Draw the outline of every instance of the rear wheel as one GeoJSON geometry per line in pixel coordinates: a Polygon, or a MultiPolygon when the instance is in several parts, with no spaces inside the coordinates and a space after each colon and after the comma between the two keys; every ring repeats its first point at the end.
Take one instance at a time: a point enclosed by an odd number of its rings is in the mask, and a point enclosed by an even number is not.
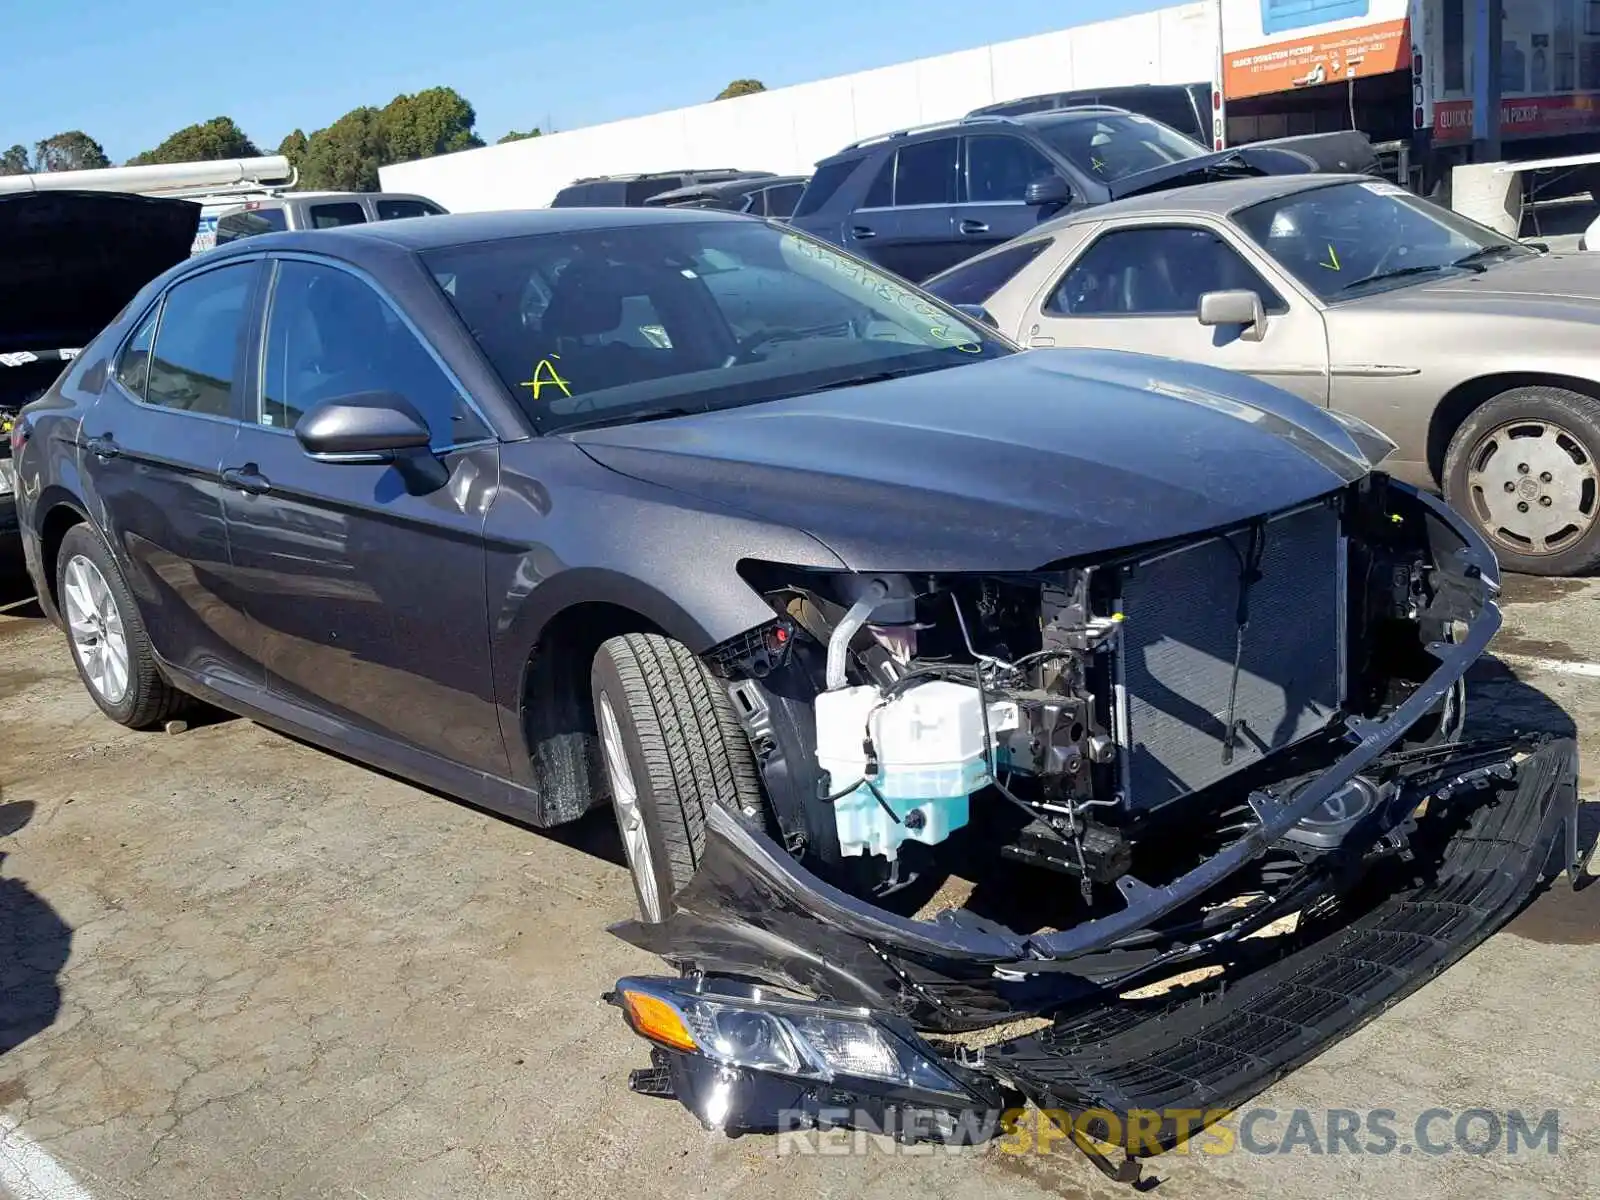
{"type": "Polygon", "coordinates": [[[161,676],[138,610],[117,566],[101,538],[87,524],[78,524],[66,532],[57,555],[57,596],[80,678],[97,706],[111,719],[130,728],[145,728],[167,720],[179,711],[187,698],[161,676]]]}
{"type": "Polygon", "coordinates": [[[591,687],[607,782],[644,920],[658,923],[671,913],[675,896],[692,878],[703,852],[706,811],[716,803],[739,811],[761,805],[759,777],[749,744],[733,713],[727,690],[683,644],[657,635],[631,634],[608,639],[598,650],[591,672],[591,687]]]}
{"type": "Polygon", "coordinates": [[[1456,432],[1449,445],[1444,466],[1444,491],[1449,502],[1478,527],[1508,571],[1556,576],[1586,573],[1600,563],[1600,399],[1556,387],[1530,386],[1504,391],[1475,410],[1456,432]]]}

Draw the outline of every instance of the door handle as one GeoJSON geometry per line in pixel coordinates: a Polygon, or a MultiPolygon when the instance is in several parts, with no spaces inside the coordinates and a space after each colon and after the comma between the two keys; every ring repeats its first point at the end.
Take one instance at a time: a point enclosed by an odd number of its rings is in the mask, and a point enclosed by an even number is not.
{"type": "Polygon", "coordinates": [[[856,225],[851,227],[851,233],[853,237],[859,240],[865,240],[876,236],[875,231],[868,227],[856,225]]]}
{"type": "Polygon", "coordinates": [[[104,461],[117,457],[120,453],[120,448],[109,431],[83,443],[84,447],[92,452],[97,457],[104,461]]]}
{"type": "Polygon", "coordinates": [[[989,227],[987,223],[972,219],[964,219],[959,224],[959,231],[963,234],[970,235],[981,234],[989,232],[989,227]]]}
{"type": "Polygon", "coordinates": [[[270,481],[260,473],[256,464],[248,463],[241,467],[226,468],[221,471],[221,478],[226,485],[246,493],[258,495],[267,493],[271,487],[270,481]]]}

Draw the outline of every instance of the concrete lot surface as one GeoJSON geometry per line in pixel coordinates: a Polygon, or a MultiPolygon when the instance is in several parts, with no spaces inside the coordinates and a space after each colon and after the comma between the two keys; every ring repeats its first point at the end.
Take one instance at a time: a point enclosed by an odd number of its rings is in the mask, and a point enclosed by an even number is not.
{"type": "MultiPolygon", "coordinates": [[[[1014,1155],[999,1146],[950,1154],[793,1155],[769,1138],[729,1140],[704,1133],[676,1104],[630,1095],[625,1079],[646,1055],[598,995],[621,974],[658,965],[603,931],[634,904],[613,830],[598,818],[553,837],[526,830],[233,719],[174,735],[128,733],[102,718],[78,685],[63,639],[24,601],[0,611],[0,1187],[14,1199],[340,1197],[362,1200],[529,1197],[1105,1197],[1132,1193],[1103,1179],[1072,1149],[1014,1155]]],[[[1402,1148],[1426,1109],[1560,1110],[1556,1152],[1337,1154],[1170,1154],[1150,1164],[1166,1196],[1572,1197],[1600,1193],[1600,887],[1574,893],[1562,883],[1436,982],[1257,1099],[1282,1115],[1257,1127],[1257,1144],[1283,1138],[1290,1110],[1302,1105],[1323,1130],[1328,1108],[1393,1110],[1402,1148]]],[[[1600,793],[1600,666],[1600,597],[1600,582],[1512,581],[1502,655],[1474,673],[1473,718],[1484,729],[1513,724],[1579,731],[1585,754],[1584,796],[1600,793]]]]}

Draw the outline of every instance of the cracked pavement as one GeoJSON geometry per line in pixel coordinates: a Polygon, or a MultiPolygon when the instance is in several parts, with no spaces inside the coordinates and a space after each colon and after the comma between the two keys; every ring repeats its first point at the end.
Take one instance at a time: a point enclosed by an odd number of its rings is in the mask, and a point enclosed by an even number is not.
{"type": "MultiPolygon", "coordinates": [[[[630,1095],[625,1080],[646,1053],[599,996],[619,975],[659,965],[604,932],[634,904],[616,838],[604,813],[553,833],[535,833],[232,718],[173,734],[128,732],[103,719],[79,686],[64,640],[25,602],[0,609],[0,1111],[97,1198],[434,1198],[685,1196],[1107,1197],[1131,1193],[1100,1178],[1073,1150],[1015,1156],[998,1147],[949,1153],[781,1156],[775,1138],[724,1139],[704,1132],[675,1104],[630,1095]]],[[[1169,1195],[1563,1197],[1600,1191],[1600,1046],[1589,1011],[1600,990],[1600,888],[1574,894],[1561,883],[1439,980],[1260,1096],[1254,1106],[1396,1110],[1402,1130],[1428,1107],[1562,1112],[1558,1153],[1467,1155],[1165,1155],[1147,1167],[1169,1195]]],[[[1475,669],[1471,705],[1477,726],[1577,727],[1585,755],[1583,795],[1600,796],[1600,678],[1550,669],[1550,661],[1600,660],[1600,582],[1511,581],[1501,662],[1475,669]]]]}

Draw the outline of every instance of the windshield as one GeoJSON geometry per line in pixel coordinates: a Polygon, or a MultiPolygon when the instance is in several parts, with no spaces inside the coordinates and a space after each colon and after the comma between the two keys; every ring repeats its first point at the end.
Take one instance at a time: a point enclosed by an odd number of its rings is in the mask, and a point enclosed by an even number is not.
{"type": "Polygon", "coordinates": [[[1012,345],[906,284],[809,237],[766,222],[732,219],[583,230],[451,247],[423,254],[426,264],[500,376],[544,432],[760,402],[871,379],[945,369],[1013,352],[1012,345]]]}
{"type": "Polygon", "coordinates": [[[1043,139],[1087,175],[1106,182],[1116,181],[1131,175],[1208,154],[1203,146],[1168,126],[1137,114],[1108,114],[1094,117],[1076,116],[1029,122],[1043,139]]]}
{"type": "Polygon", "coordinates": [[[1508,258],[1532,256],[1537,252],[1388,182],[1362,181],[1317,188],[1245,208],[1232,216],[1235,223],[1294,277],[1325,301],[1341,301],[1449,275],[1483,271],[1488,264],[1508,258]]]}

